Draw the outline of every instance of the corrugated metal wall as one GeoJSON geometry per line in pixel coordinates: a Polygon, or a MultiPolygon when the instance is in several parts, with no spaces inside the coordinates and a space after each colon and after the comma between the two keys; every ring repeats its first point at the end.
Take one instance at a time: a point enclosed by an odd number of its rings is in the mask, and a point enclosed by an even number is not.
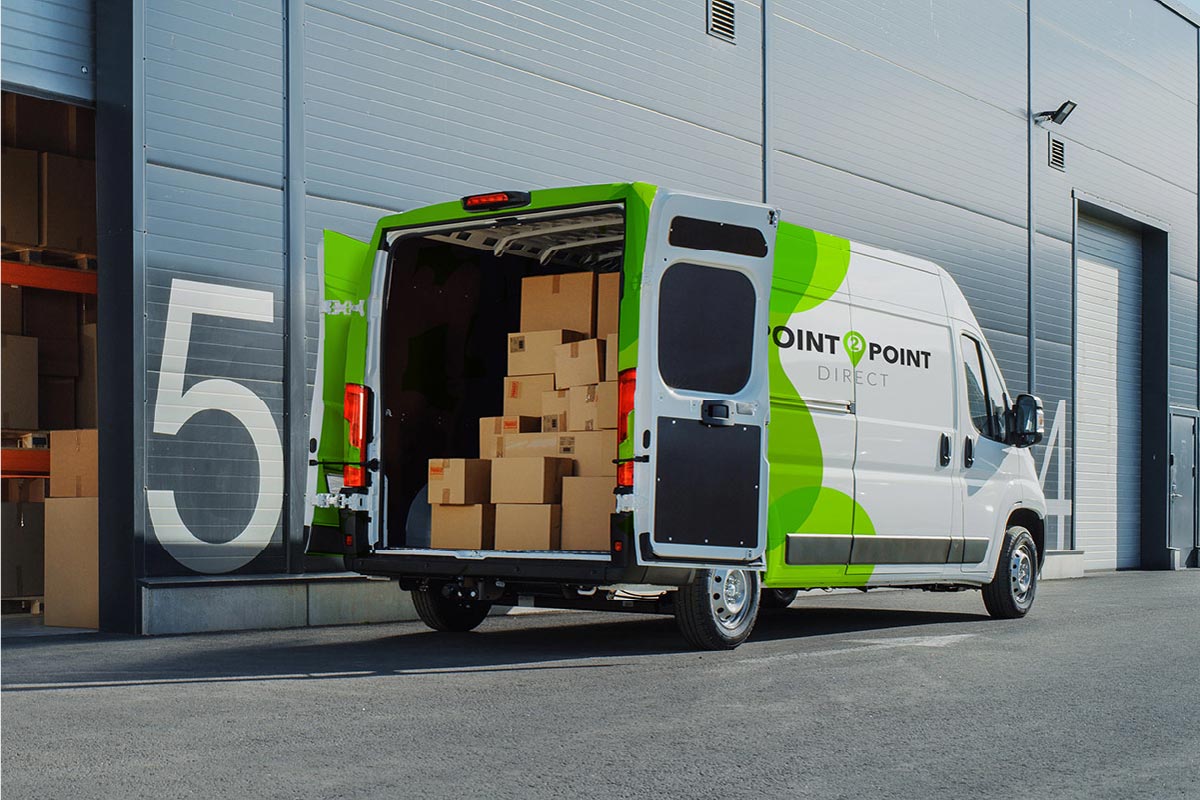
{"type": "MultiPolygon", "coordinates": [[[[1172,308],[1171,401],[1193,407],[1197,401],[1197,30],[1153,0],[1120,3],[1050,0],[1012,0],[965,5],[953,0],[875,0],[851,5],[833,0],[771,0],[765,5],[739,0],[736,45],[706,36],[704,3],[546,0],[522,4],[385,0],[244,0],[210,7],[178,0],[145,0],[145,86],[147,318],[147,484],[176,490],[180,519],[197,539],[222,542],[252,518],[259,457],[244,426],[230,413],[201,409],[176,437],[152,432],[171,279],[210,281],[229,288],[226,307],[247,291],[270,291],[274,310],[270,323],[197,316],[185,382],[228,377],[254,388],[286,443],[287,314],[304,313],[307,384],[314,378],[316,249],[323,227],[366,238],[379,215],[484,189],[639,179],[731,197],[770,198],[793,221],[938,261],[954,275],[972,303],[1013,388],[1025,388],[1031,369],[1050,416],[1072,396],[1073,191],[1136,210],[1169,228],[1172,308]],[[1046,166],[1046,129],[1028,131],[1029,92],[1035,112],[1074,99],[1080,106],[1066,125],[1051,128],[1068,145],[1065,173],[1046,166]],[[289,168],[303,174],[299,219],[288,217],[289,168]],[[288,52],[301,53],[302,77],[286,97],[288,52]],[[1035,219],[1032,310],[1028,291],[1030,189],[1035,219]],[[284,300],[304,280],[307,309],[286,309],[284,300]],[[297,225],[303,234],[303,271],[287,243],[297,225]],[[299,143],[299,165],[289,162],[288,138],[299,143]],[[769,100],[764,143],[763,66],[769,100]]],[[[282,523],[252,570],[277,570],[284,561],[282,523]]],[[[1049,469],[1046,493],[1057,497],[1056,468],[1049,469]]],[[[308,429],[300,413],[289,420],[294,431],[308,429]]],[[[171,560],[151,558],[162,572],[176,568],[171,560]]],[[[1054,458],[1071,458],[1069,436],[1054,458]]]]}
{"type": "Polygon", "coordinates": [[[0,24],[0,71],[5,89],[91,104],[94,100],[94,0],[4,0],[0,24]]]}

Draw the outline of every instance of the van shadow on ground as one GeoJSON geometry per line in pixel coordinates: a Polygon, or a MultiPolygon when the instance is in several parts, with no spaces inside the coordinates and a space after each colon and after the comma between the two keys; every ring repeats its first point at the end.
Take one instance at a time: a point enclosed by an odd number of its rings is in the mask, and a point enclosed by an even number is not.
{"type": "MultiPolygon", "coordinates": [[[[70,637],[74,642],[35,639],[6,643],[6,657],[39,659],[42,647],[63,647],[60,670],[39,679],[22,678],[20,665],[6,664],[5,691],[25,691],[19,684],[34,683],[60,688],[113,681],[119,685],[162,682],[174,683],[273,680],[316,680],[462,671],[506,671],[552,669],[593,669],[616,665],[595,659],[620,659],[690,652],[669,616],[554,614],[490,619],[473,633],[436,633],[415,625],[349,627],[325,630],[334,634],[313,636],[311,631],[298,633],[292,642],[286,632],[147,638],[121,637],[70,637]],[[77,646],[87,652],[70,653],[77,646]]],[[[979,613],[826,607],[763,611],[751,642],[792,640],[796,649],[816,648],[823,637],[976,622],[987,618],[979,613]]]]}

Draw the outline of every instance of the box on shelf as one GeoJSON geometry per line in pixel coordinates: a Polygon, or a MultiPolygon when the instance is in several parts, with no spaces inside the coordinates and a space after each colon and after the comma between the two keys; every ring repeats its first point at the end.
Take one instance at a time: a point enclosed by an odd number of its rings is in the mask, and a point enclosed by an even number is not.
{"type": "Polygon", "coordinates": [[[58,154],[41,153],[42,188],[41,201],[41,246],[89,254],[96,254],[96,197],[95,162],[58,154]]]}
{"type": "Polygon", "coordinates": [[[41,503],[5,502],[0,505],[0,550],[3,554],[0,564],[0,597],[33,597],[42,596],[44,591],[44,507],[41,503]]]}
{"type": "Polygon", "coordinates": [[[4,501],[12,503],[43,503],[47,495],[46,485],[48,481],[44,478],[7,478],[3,480],[5,486],[4,501]]]}
{"type": "Polygon", "coordinates": [[[0,415],[2,427],[6,429],[28,430],[38,428],[38,340],[32,337],[3,334],[0,338],[0,415]]]}
{"type": "Polygon", "coordinates": [[[6,285],[0,286],[0,332],[7,334],[21,335],[23,331],[23,288],[19,286],[6,285]]]}
{"type": "Polygon", "coordinates": [[[538,456],[563,456],[575,460],[575,476],[616,476],[615,460],[617,451],[616,430],[603,430],[598,431],[566,433],[525,433],[505,435],[501,454],[503,458],[538,456]]]}
{"type": "Polygon", "coordinates": [[[471,505],[444,505],[436,504],[431,507],[431,530],[430,547],[434,549],[487,550],[494,548],[495,520],[495,506],[489,503],[471,505]]]}
{"type": "Polygon", "coordinates": [[[581,340],[587,337],[582,333],[570,330],[548,330],[511,333],[508,336],[507,374],[511,376],[546,374],[553,373],[555,368],[554,347],[562,344],[581,340]]]}
{"type": "Polygon", "coordinates": [[[554,389],[554,374],[544,374],[510,377],[506,377],[504,382],[503,411],[504,416],[518,416],[541,417],[541,396],[543,392],[554,389]]]}
{"type": "Polygon", "coordinates": [[[497,458],[502,448],[503,436],[508,433],[535,432],[540,430],[540,419],[532,416],[502,416],[480,418],[480,457],[486,459],[497,458]]]}
{"type": "Polygon", "coordinates": [[[39,154],[33,150],[4,146],[0,155],[0,193],[3,197],[3,202],[0,206],[0,227],[4,244],[39,246],[39,154]]]}
{"type": "Polygon", "coordinates": [[[94,497],[98,495],[98,431],[94,429],[51,431],[50,464],[50,494],[51,498],[64,497],[94,497]]]}
{"type": "Polygon", "coordinates": [[[40,375],[39,380],[39,407],[38,414],[40,427],[49,430],[75,429],[79,427],[76,418],[76,379],[69,377],[40,375]]]}
{"type": "Polygon", "coordinates": [[[542,393],[542,401],[541,432],[566,432],[569,428],[568,410],[569,404],[569,389],[547,391],[542,393]]]}
{"type": "Polygon", "coordinates": [[[578,331],[593,337],[595,329],[595,308],[596,274],[591,272],[572,273],[525,277],[522,281],[520,329],[524,331],[565,330],[578,331]]]}
{"type": "Polygon", "coordinates": [[[605,337],[605,380],[614,381],[618,379],[619,372],[618,363],[619,348],[618,341],[618,335],[614,333],[605,337]]]}
{"type": "Polygon", "coordinates": [[[561,504],[504,504],[496,506],[495,550],[524,551],[559,550],[561,541],[561,504]]]}
{"type": "Polygon", "coordinates": [[[605,346],[603,340],[589,339],[558,346],[554,348],[555,360],[555,368],[554,372],[555,388],[562,389],[575,386],[599,383],[605,380],[604,370],[605,366],[605,346]]]}
{"type": "Polygon", "coordinates": [[[23,295],[24,333],[38,339],[39,374],[43,376],[77,377],[79,373],[80,349],[79,296],[72,293],[38,289],[27,289],[23,295]]]}
{"type": "Polygon", "coordinates": [[[43,431],[22,434],[17,441],[17,446],[22,449],[44,449],[50,447],[50,433],[43,431]]]}
{"type": "Polygon", "coordinates": [[[615,334],[618,330],[621,273],[617,272],[611,273],[601,273],[597,275],[596,316],[596,338],[604,339],[611,334],[615,334]]]}
{"type": "Polygon", "coordinates": [[[566,477],[563,482],[561,546],[563,550],[587,550],[608,551],[611,545],[610,516],[615,510],[614,481],[612,477],[566,477]]]}
{"type": "Polygon", "coordinates": [[[452,505],[473,505],[487,503],[490,494],[492,461],[484,459],[430,459],[428,465],[428,499],[431,504],[452,505]]]}
{"type": "Polygon", "coordinates": [[[79,377],[76,389],[76,425],[82,428],[96,427],[98,423],[97,374],[97,327],[95,322],[81,326],[80,345],[80,366],[79,377]]]}
{"type": "Polygon", "coordinates": [[[98,498],[93,497],[49,497],[45,503],[45,600],[44,621],[47,626],[98,628],[98,498]]]}
{"type": "Polygon", "coordinates": [[[571,425],[571,430],[580,431],[591,431],[617,428],[617,381],[607,381],[602,383],[569,388],[569,404],[568,419],[571,425]]]}
{"type": "Polygon", "coordinates": [[[533,504],[560,503],[563,478],[572,474],[575,465],[571,458],[538,456],[534,457],[500,458],[492,462],[491,502],[497,504],[514,504],[518,503],[533,504]]]}

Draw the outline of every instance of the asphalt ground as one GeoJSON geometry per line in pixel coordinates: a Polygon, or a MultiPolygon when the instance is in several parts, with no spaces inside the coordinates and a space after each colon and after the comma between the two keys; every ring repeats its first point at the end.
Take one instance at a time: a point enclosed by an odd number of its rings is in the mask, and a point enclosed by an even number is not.
{"type": "Polygon", "coordinates": [[[1115,574],[1043,584],[1031,615],[1020,621],[990,621],[977,593],[930,594],[913,591],[804,596],[789,609],[764,615],[752,639],[733,653],[688,652],[669,618],[593,613],[555,613],[492,618],[471,634],[434,634],[417,623],[153,638],[85,635],[4,640],[2,655],[2,786],[4,798],[203,798],[216,797],[421,798],[706,797],[719,798],[1200,798],[1200,572],[1115,574]]]}

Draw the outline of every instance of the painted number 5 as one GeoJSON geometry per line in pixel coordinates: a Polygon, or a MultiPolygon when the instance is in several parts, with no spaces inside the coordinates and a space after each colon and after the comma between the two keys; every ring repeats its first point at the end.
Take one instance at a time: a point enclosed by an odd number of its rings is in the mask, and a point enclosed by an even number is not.
{"type": "Polygon", "coordinates": [[[173,490],[147,490],[148,511],[157,539],[177,561],[198,572],[224,574],[245,565],[268,546],[280,519],[283,497],[283,452],[278,428],[265,402],[244,385],[225,379],[205,379],[183,391],[193,318],[197,314],[269,323],[274,321],[272,293],[175,279],[171,285],[157,395],[154,406],[153,433],[173,436],[196,414],[213,409],[231,414],[250,434],[257,454],[259,481],[256,502],[249,522],[237,536],[225,543],[209,543],[196,536],[181,519],[173,490]]]}

